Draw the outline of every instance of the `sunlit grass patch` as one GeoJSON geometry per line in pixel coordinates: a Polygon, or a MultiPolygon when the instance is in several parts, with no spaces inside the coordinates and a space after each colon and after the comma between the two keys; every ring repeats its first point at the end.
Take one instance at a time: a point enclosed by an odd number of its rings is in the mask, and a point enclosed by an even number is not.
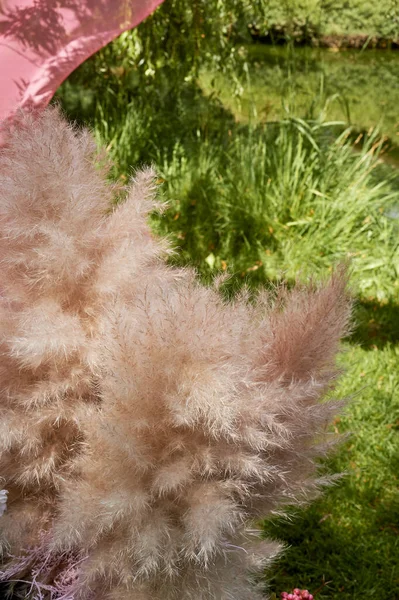
{"type": "Polygon", "coordinates": [[[399,461],[398,448],[399,412],[399,348],[388,344],[383,350],[366,350],[355,346],[347,349],[342,361],[347,370],[337,392],[340,397],[352,397],[344,414],[336,419],[333,429],[337,432],[352,434],[328,465],[332,472],[344,472],[345,476],[308,509],[296,512],[291,519],[276,518],[264,524],[265,533],[285,541],[288,546],[287,551],[270,572],[271,588],[275,592],[292,587],[306,587],[321,599],[386,598],[393,599],[399,597],[399,508],[398,485],[399,461]]]}

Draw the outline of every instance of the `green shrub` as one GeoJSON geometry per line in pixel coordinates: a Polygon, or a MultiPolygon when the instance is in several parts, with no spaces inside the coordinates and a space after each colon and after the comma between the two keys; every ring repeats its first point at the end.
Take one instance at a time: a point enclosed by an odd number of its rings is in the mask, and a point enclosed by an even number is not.
{"type": "Polygon", "coordinates": [[[306,41],[310,38],[316,38],[322,35],[361,35],[381,37],[389,39],[397,39],[399,35],[399,5],[397,0],[381,0],[377,2],[370,0],[270,0],[266,7],[264,20],[259,19],[252,24],[261,36],[271,35],[277,38],[284,35],[289,39],[296,41],[306,41]]]}

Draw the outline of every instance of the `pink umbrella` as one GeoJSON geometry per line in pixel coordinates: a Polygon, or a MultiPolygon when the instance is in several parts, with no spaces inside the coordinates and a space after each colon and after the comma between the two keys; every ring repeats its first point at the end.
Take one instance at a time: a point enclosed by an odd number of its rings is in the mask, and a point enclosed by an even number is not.
{"type": "Polygon", "coordinates": [[[152,12],[164,0],[0,0],[0,121],[12,116],[19,107],[43,107],[49,102],[58,87],[67,76],[88,57],[115,38],[124,31],[133,28],[152,12]]]}

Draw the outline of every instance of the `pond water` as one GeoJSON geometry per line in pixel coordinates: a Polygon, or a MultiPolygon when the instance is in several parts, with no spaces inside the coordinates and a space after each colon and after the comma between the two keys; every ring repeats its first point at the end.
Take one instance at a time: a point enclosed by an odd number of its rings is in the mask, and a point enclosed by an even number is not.
{"type": "MultiPolygon", "coordinates": [[[[399,146],[399,50],[342,50],[253,44],[247,48],[249,70],[242,97],[234,97],[232,84],[224,77],[215,77],[215,85],[224,103],[231,108],[239,120],[255,120],[271,121],[281,118],[289,112],[299,117],[315,116],[324,109],[327,120],[342,120],[351,124],[360,132],[379,125],[382,133],[399,146]]],[[[203,84],[206,90],[211,90],[212,74],[203,74],[203,84]]]]}
{"type": "Polygon", "coordinates": [[[378,127],[382,135],[388,137],[387,150],[381,155],[382,159],[376,171],[376,179],[389,181],[393,192],[398,194],[398,200],[394,200],[387,213],[393,219],[399,219],[399,50],[336,50],[305,47],[270,46],[259,44],[253,44],[247,48],[248,56],[248,71],[241,96],[235,95],[235,85],[226,77],[205,72],[200,79],[205,92],[216,91],[225,106],[231,110],[239,122],[271,122],[290,115],[305,118],[322,116],[326,121],[343,122],[337,127],[346,127],[349,123],[354,129],[354,139],[362,132],[378,127]]]}

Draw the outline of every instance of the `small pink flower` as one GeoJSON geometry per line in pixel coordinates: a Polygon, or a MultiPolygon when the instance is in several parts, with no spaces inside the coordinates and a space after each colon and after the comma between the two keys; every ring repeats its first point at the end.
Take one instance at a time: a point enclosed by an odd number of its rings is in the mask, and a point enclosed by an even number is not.
{"type": "Polygon", "coordinates": [[[294,588],[291,593],[285,592],[281,592],[281,599],[286,600],[314,600],[314,598],[312,594],[310,594],[308,590],[302,590],[299,588],[294,588]]]}

